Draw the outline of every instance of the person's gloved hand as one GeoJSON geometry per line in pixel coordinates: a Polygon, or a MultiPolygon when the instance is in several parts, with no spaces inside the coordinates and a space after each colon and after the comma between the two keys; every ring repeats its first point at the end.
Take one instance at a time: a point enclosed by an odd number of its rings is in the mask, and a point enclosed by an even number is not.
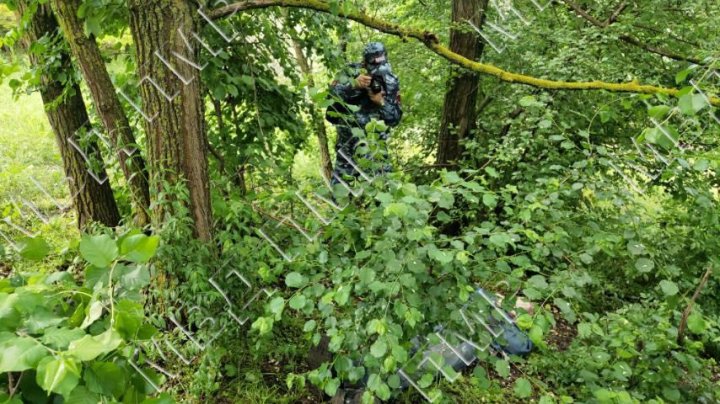
{"type": "Polygon", "coordinates": [[[385,102],[384,98],[385,94],[384,90],[378,93],[372,93],[369,89],[368,91],[368,95],[372,102],[379,106],[383,106],[385,102]]]}
{"type": "Polygon", "coordinates": [[[370,85],[372,79],[370,76],[364,75],[359,75],[355,80],[355,88],[360,89],[367,89],[370,85]]]}

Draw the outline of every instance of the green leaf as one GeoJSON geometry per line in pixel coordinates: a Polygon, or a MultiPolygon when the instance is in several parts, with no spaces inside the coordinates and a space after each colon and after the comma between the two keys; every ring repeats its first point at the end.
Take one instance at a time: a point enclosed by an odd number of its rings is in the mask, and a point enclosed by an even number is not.
{"type": "Polygon", "coordinates": [[[428,255],[435,260],[443,264],[446,264],[452,262],[454,256],[453,252],[444,251],[433,248],[428,251],[428,255]]]}
{"type": "Polygon", "coordinates": [[[497,198],[494,194],[490,193],[485,193],[482,198],[483,204],[490,208],[494,208],[497,204],[497,198]]]}
{"type": "Polygon", "coordinates": [[[127,237],[122,241],[120,251],[122,256],[127,260],[138,263],[143,263],[147,262],[155,255],[159,242],[159,236],[147,236],[144,234],[135,234],[127,237]]]}
{"type": "Polygon", "coordinates": [[[641,255],[645,253],[645,246],[640,242],[636,240],[630,240],[627,245],[627,248],[630,253],[634,255],[641,255]]]}
{"type": "Polygon", "coordinates": [[[432,373],[425,373],[417,382],[417,383],[422,389],[429,387],[432,383],[434,379],[434,377],[432,373]]]}
{"type": "Polygon", "coordinates": [[[697,171],[702,172],[706,171],[709,167],[710,166],[710,162],[708,160],[704,159],[700,159],[696,161],[695,161],[693,165],[693,169],[697,171]]]}
{"type": "Polygon", "coordinates": [[[304,324],[303,331],[305,332],[309,332],[315,329],[317,324],[315,320],[309,320],[304,324]]]}
{"type": "Polygon", "coordinates": [[[339,306],[343,306],[348,302],[351,290],[351,287],[346,285],[341,285],[338,289],[334,296],[335,301],[337,302],[339,306]]]}
{"type": "Polygon", "coordinates": [[[544,345],[543,336],[544,333],[542,327],[541,327],[537,325],[533,325],[530,330],[528,334],[528,336],[533,343],[538,346],[542,346],[544,345]]]}
{"type": "Polygon", "coordinates": [[[21,324],[21,317],[20,313],[17,309],[17,303],[19,299],[17,294],[0,293],[0,331],[14,331],[16,327],[21,324]]]}
{"type": "MultiPolygon", "coordinates": [[[[15,395],[15,396],[11,398],[5,393],[0,393],[0,404],[23,404],[23,402],[19,397],[19,395],[15,395]]],[[[25,393],[24,390],[23,393],[25,393]]]]}
{"type": "Polygon", "coordinates": [[[32,238],[26,237],[17,242],[17,248],[19,253],[23,258],[34,261],[39,261],[46,257],[51,248],[43,238],[38,237],[32,238]]]}
{"type": "Polygon", "coordinates": [[[661,280],[660,285],[661,289],[666,296],[672,296],[676,295],[679,291],[679,289],[677,285],[673,282],[668,280],[661,280]]]}
{"type": "Polygon", "coordinates": [[[307,283],[307,279],[298,272],[290,272],[285,278],[285,282],[288,287],[295,288],[301,288],[307,283]]]}
{"type": "Polygon", "coordinates": [[[331,378],[333,379],[328,380],[323,390],[327,395],[331,397],[334,396],[340,384],[340,380],[337,378],[331,378]]]}
{"type": "Polygon", "coordinates": [[[169,393],[161,393],[158,397],[154,398],[150,398],[143,401],[142,404],[175,404],[176,402],[169,393]]]}
{"type": "Polygon", "coordinates": [[[403,203],[390,203],[385,207],[384,212],[384,216],[388,216],[405,217],[409,210],[407,205],[403,203]]]}
{"type": "Polygon", "coordinates": [[[117,398],[121,397],[125,389],[127,381],[127,376],[124,370],[114,363],[110,362],[94,362],[84,371],[84,381],[90,391],[107,396],[113,396],[117,398]]]}
{"type": "Polygon", "coordinates": [[[31,337],[19,337],[13,336],[1,342],[0,343],[0,374],[8,372],[17,372],[35,368],[41,360],[49,354],[49,351],[31,337]]]}
{"type": "Polygon", "coordinates": [[[382,339],[378,339],[372,345],[370,351],[371,355],[377,358],[381,358],[382,357],[386,354],[387,350],[387,343],[382,339]]]}
{"type": "Polygon", "coordinates": [[[66,402],[74,404],[97,404],[102,402],[99,396],[88,389],[84,386],[77,386],[72,392],[68,398],[66,402]]]}
{"type": "Polygon", "coordinates": [[[499,178],[500,176],[496,169],[490,166],[487,167],[486,166],[484,170],[490,177],[495,178],[499,178]]]}
{"type": "Polygon", "coordinates": [[[84,285],[89,288],[94,288],[97,284],[102,283],[102,285],[107,286],[109,283],[109,277],[110,269],[107,267],[101,267],[89,266],[85,272],[85,280],[84,285]]]}
{"type": "Polygon", "coordinates": [[[243,75],[239,78],[249,87],[253,87],[255,83],[255,79],[251,76],[243,75]]]}
{"type": "Polygon", "coordinates": [[[497,234],[492,234],[489,238],[490,243],[499,247],[503,247],[507,244],[511,243],[512,240],[510,236],[506,233],[501,233],[497,234]]]}
{"type": "Polygon", "coordinates": [[[676,84],[680,84],[684,81],[685,81],[688,75],[692,72],[693,68],[688,68],[681,71],[676,74],[675,79],[676,84]]]}
{"type": "Polygon", "coordinates": [[[378,374],[371,374],[368,379],[367,383],[367,387],[372,390],[375,391],[379,388],[382,383],[382,381],[378,374]]]}
{"type": "Polygon", "coordinates": [[[127,269],[121,274],[120,281],[121,285],[128,290],[138,290],[150,284],[150,272],[146,265],[138,265],[132,268],[124,267],[127,269]]]}
{"type": "Polygon", "coordinates": [[[373,334],[384,335],[386,331],[386,326],[385,328],[384,322],[378,319],[374,319],[370,320],[366,328],[368,334],[373,335],[373,334]]]}
{"type": "Polygon", "coordinates": [[[529,381],[525,378],[519,378],[515,381],[513,391],[516,396],[520,398],[529,398],[532,394],[532,386],[529,381]]]}
{"type": "Polygon", "coordinates": [[[363,268],[358,271],[358,277],[363,284],[368,284],[375,280],[376,274],[376,273],[373,269],[369,268],[363,268]]]}
{"type": "Polygon", "coordinates": [[[593,392],[593,394],[597,400],[598,399],[601,403],[608,403],[613,401],[613,398],[615,398],[617,394],[616,393],[606,389],[598,389],[593,392]]]}
{"type": "Polygon", "coordinates": [[[523,96],[519,101],[519,105],[523,107],[528,107],[532,105],[534,105],[538,103],[534,96],[530,95],[526,95],[528,96],[523,96]]]}
{"type": "Polygon", "coordinates": [[[66,320],[66,317],[58,316],[55,312],[43,307],[36,307],[24,321],[23,326],[29,334],[42,334],[44,330],[58,325],[62,323],[66,320]]]}
{"type": "Polygon", "coordinates": [[[510,376],[510,366],[507,360],[499,360],[497,361],[496,361],[494,366],[495,370],[501,377],[506,378],[510,376]]]}
{"type": "Polygon", "coordinates": [[[285,306],[285,299],[282,297],[277,297],[273,298],[270,302],[268,307],[269,307],[270,312],[272,313],[279,319],[285,306]]]}
{"type": "Polygon", "coordinates": [[[273,328],[274,320],[270,317],[259,317],[251,326],[251,328],[259,331],[260,335],[268,334],[273,328]]]}
{"type": "Polygon", "coordinates": [[[80,339],[74,341],[69,344],[67,353],[82,361],[89,361],[94,359],[101,355],[111,352],[118,348],[123,341],[119,333],[114,329],[110,329],[96,336],[87,335],[80,339]]]}
{"type": "Polygon", "coordinates": [[[707,325],[701,314],[693,313],[688,316],[687,323],[688,329],[695,334],[699,334],[703,333],[706,329],[707,325]]]}
{"type": "Polygon", "coordinates": [[[548,288],[549,286],[547,282],[545,277],[542,275],[535,275],[528,279],[528,283],[538,290],[544,290],[548,288]]]}
{"type": "Polygon", "coordinates": [[[304,295],[299,294],[292,297],[289,302],[289,306],[295,310],[299,310],[303,308],[306,304],[307,300],[304,295]]]}
{"type": "Polygon", "coordinates": [[[664,119],[667,114],[670,110],[671,109],[669,106],[665,105],[656,105],[658,106],[653,106],[648,109],[648,114],[653,118],[657,120],[661,120],[664,119]]]}
{"type": "Polygon", "coordinates": [[[517,317],[516,322],[517,326],[521,329],[526,330],[531,328],[533,324],[533,320],[532,318],[529,314],[525,313],[517,317]]]}
{"type": "Polygon", "coordinates": [[[686,115],[694,115],[708,105],[702,94],[697,94],[689,93],[680,97],[678,102],[678,106],[682,113],[686,115]]]}
{"type": "Polygon", "coordinates": [[[352,359],[347,356],[340,356],[335,359],[333,367],[339,372],[346,372],[353,368],[353,364],[352,359]]]}
{"type": "Polygon", "coordinates": [[[86,334],[81,328],[52,328],[45,331],[44,335],[41,338],[41,342],[46,345],[57,350],[65,350],[72,341],[82,338],[86,334]]]}
{"type": "Polygon", "coordinates": [[[393,345],[391,349],[391,353],[397,362],[402,363],[406,362],[408,359],[408,353],[406,349],[400,345],[393,345]]]}
{"type": "Polygon", "coordinates": [[[377,395],[381,400],[386,401],[390,399],[391,395],[391,393],[388,385],[384,383],[382,383],[378,388],[376,392],[377,395]]]}
{"type": "Polygon", "coordinates": [[[142,326],[144,315],[143,306],[139,303],[124,299],[114,306],[114,328],[120,333],[123,338],[130,340],[136,338],[138,332],[142,326]]]}
{"type": "Polygon", "coordinates": [[[87,310],[87,315],[80,326],[81,329],[85,329],[97,320],[102,316],[103,308],[103,303],[97,300],[93,300],[90,304],[87,310]]]}
{"type": "Polygon", "coordinates": [[[647,273],[653,270],[654,266],[654,262],[651,260],[647,258],[639,258],[635,263],[635,267],[639,272],[643,273],[647,273]]]}
{"type": "Polygon", "coordinates": [[[92,18],[86,18],[84,22],[85,22],[85,27],[87,32],[97,37],[98,36],[102,33],[101,22],[100,18],[94,17],[90,17],[92,18]]]}
{"type": "Polygon", "coordinates": [[[90,236],[84,235],[79,246],[80,252],[83,258],[94,266],[102,268],[107,267],[118,257],[118,247],[114,240],[107,235],[90,236]]]}
{"type": "Polygon", "coordinates": [[[36,381],[45,391],[58,393],[67,398],[72,391],[79,383],[81,371],[81,365],[71,358],[61,357],[58,358],[48,357],[41,361],[37,369],[36,381]]]}

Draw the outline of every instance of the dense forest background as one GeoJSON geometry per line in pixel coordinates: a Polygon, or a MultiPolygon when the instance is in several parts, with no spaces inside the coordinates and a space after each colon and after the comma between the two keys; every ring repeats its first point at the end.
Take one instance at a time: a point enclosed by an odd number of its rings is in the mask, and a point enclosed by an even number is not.
{"type": "MultiPolygon", "coordinates": [[[[290,0],[207,1],[169,0],[0,0],[0,403],[332,402],[530,402],[553,403],[720,402],[719,210],[720,130],[720,3],[710,0],[410,0],[386,1],[290,0]],[[369,41],[382,41],[401,87],[403,119],[388,141],[394,172],[331,188],[328,181],[334,162],[336,130],[325,118],[329,85],[349,62],[358,62],[369,41]],[[515,324],[535,345],[529,356],[508,355],[487,346],[494,338],[476,312],[515,324]],[[460,372],[448,367],[438,354],[422,356],[427,346],[454,346],[469,339],[478,345],[477,358],[460,372]],[[480,287],[500,298],[497,311],[474,292],[480,287]]],[[[383,125],[373,121],[366,129],[371,150],[383,125]]]]}

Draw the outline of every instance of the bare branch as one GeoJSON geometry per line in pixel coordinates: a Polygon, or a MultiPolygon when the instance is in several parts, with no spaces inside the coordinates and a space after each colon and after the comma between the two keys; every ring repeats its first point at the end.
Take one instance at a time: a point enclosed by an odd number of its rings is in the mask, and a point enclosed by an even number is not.
{"type": "Polygon", "coordinates": [[[678,328],[677,341],[679,345],[683,344],[688,318],[692,310],[694,304],[708,280],[712,272],[712,266],[709,266],[702,278],[698,286],[695,291],[682,315],[680,323],[678,328]]]}
{"type": "Polygon", "coordinates": [[[616,9],[608,19],[605,23],[605,26],[608,26],[616,21],[618,17],[627,6],[627,2],[623,1],[616,9]]]}

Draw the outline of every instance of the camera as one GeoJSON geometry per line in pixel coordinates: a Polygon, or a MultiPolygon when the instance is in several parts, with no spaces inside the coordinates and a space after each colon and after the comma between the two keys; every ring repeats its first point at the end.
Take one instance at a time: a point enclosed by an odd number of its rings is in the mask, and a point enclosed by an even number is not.
{"type": "Polygon", "coordinates": [[[382,64],[368,71],[371,77],[371,82],[369,86],[370,91],[374,94],[384,91],[387,95],[388,91],[388,82],[392,80],[392,75],[391,70],[388,64],[382,64]]]}
{"type": "Polygon", "coordinates": [[[384,76],[380,75],[373,75],[369,87],[370,91],[374,94],[381,93],[379,92],[385,91],[386,86],[385,83],[384,76]]]}

